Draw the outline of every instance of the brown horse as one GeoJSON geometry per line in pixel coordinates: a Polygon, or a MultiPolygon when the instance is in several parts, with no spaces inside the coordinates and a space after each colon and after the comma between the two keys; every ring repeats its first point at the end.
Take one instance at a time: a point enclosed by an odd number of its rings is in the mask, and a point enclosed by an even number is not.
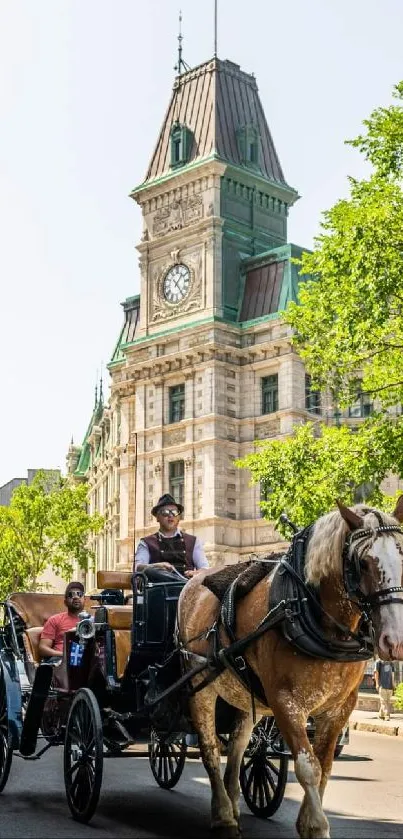
{"type": "MultiPolygon", "coordinates": [[[[271,629],[249,645],[243,655],[260,679],[267,701],[266,706],[258,702],[256,708],[258,719],[272,712],[292,754],[297,778],[305,793],[296,824],[299,836],[305,839],[325,839],[330,836],[329,824],[322,807],[322,799],[331,770],[337,738],[355,706],[366,662],[323,660],[300,654],[284,637],[279,629],[271,629]],[[306,733],[307,716],[315,717],[316,731],[312,747],[306,733]]],[[[347,564],[355,566],[359,584],[372,620],[374,643],[383,660],[403,659],[403,533],[399,526],[403,519],[403,496],[401,496],[392,517],[364,506],[349,508],[343,506],[319,519],[314,525],[308,545],[305,568],[306,580],[318,588],[322,604],[328,614],[353,631],[357,628],[362,613],[347,591],[343,569],[343,547],[347,564]]],[[[250,738],[253,725],[250,693],[230,670],[226,670],[190,698],[190,715],[199,739],[201,756],[210,780],[212,793],[212,828],[223,837],[239,837],[239,775],[242,756],[250,738]],[[215,729],[215,706],[218,695],[237,709],[235,726],[230,739],[226,769],[222,780],[220,769],[220,751],[215,729]]],[[[211,654],[211,638],[207,632],[218,617],[220,609],[219,600],[202,582],[211,570],[197,575],[183,588],[178,605],[178,640],[183,649],[202,656],[211,654]]],[[[236,636],[239,640],[252,632],[267,613],[269,591],[275,570],[256,585],[236,606],[236,636]]],[[[223,646],[228,646],[229,640],[221,628],[220,641],[223,646]]],[[[185,667],[191,667],[195,661],[185,652],[185,667]]],[[[203,676],[195,676],[192,683],[196,686],[203,676]]]]}

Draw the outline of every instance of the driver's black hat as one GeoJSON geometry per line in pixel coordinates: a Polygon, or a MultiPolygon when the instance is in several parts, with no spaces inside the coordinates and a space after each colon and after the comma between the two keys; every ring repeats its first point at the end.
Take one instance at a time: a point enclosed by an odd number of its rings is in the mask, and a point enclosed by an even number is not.
{"type": "Polygon", "coordinates": [[[156,505],[152,508],[151,512],[153,516],[157,516],[158,510],[164,507],[169,504],[170,505],[175,505],[177,508],[179,513],[182,514],[184,509],[183,505],[176,502],[172,495],[167,493],[161,496],[156,505]]]}

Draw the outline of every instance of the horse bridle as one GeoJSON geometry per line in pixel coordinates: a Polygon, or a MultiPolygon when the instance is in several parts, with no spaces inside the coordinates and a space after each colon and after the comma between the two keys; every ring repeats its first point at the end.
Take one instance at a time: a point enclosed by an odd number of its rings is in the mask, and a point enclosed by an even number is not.
{"type": "Polygon", "coordinates": [[[343,550],[343,573],[344,583],[348,596],[363,610],[371,612],[377,608],[394,603],[403,604],[403,598],[393,596],[398,593],[403,595],[403,586],[393,586],[379,590],[368,595],[361,590],[361,580],[362,570],[360,565],[369,546],[364,545],[367,538],[385,534],[398,533],[403,534],[403,529],[397,525],[384,525],[376,511],[371,510],[377,517],[380,523],[378,527],[369,529],[360,528],[349,533],[346,538],[343,550]]]}

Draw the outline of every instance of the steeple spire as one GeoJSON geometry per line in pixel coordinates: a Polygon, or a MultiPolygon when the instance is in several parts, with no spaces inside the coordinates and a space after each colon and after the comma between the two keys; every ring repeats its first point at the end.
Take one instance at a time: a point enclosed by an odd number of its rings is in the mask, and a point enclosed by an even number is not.
{"type": "Polygon", "coordinates": [[[182,12],[180,9],[179,16],[179,23],[178,46],[178,59],[177,63],[174,68],[179,76],[182,74],[182,71],[188,71],[190,68],[183,59],[182,54],[182,44],[183,40],[182,29],[182,12]]]}
{"type": "Polygon", "coordinates": [[[99,397],[99,402],[100,406],[103,406],[103,383],[102,366],[101,368],[100,384],[99,397]]]}
{"type": "Polygon", "coordinates": [[[217,55],[217,28],[218,4],[218,0],[214,0],[214,56],[216,59],[217,55]]]}

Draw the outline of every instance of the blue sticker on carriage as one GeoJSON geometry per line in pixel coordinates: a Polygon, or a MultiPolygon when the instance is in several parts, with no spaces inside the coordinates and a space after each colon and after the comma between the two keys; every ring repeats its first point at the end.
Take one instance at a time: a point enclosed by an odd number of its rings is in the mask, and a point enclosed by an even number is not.
{"type": "Polygon", "coordinates": [[[82,660],[84,650],[84,646],[76,642],[72,642],[70,649],[69,665],[74,666],[81,666],[82,660]]]}

